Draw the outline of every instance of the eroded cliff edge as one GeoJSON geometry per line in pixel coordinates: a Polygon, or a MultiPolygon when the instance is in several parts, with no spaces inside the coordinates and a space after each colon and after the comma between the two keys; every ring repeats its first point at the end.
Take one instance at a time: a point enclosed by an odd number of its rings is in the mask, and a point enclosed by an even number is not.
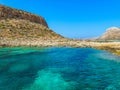
{"type": "Polygon", "coordinates": [[[29,13],[25,11],[16,9],[2,5],[0,5],[0,20],[5,19],[21,19],[28,20],[32,22],[41,24],[47,27],[49,26],[47,24],[43,17],[30,13],[29,13]]]}
{"type": "Polygon", "coordinates": [[[43,18],[43,17],[36,15],[30,13],[25,11],[15,9],[10,7],[5,7],[7,6],[0,5],[0,44],[4,46],[11,45],[12,42],[16,42],[12,45],[15,46],[20,44],[17,43],[21,42],[25,42],[26,44],[26,46],[29,42],[30,41],[37,41],[52,40],[64,38],[64,37],[56,33],[50,29],[49,28],[46,22],[43,18]]]}

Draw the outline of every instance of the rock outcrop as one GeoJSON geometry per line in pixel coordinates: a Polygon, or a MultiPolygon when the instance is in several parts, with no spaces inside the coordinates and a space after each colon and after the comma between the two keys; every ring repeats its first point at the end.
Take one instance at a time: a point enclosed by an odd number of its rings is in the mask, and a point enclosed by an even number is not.
{"type": "Polygon", "coordinates": [[[47,24],[45,20],[40,16],[35,15],[24,11],[15,9],[1,5],[0,6],[0,43],[2,42],[6,42],[10,40],[11,41],[17,40],[17,41],[21,40],[26,41],[30,40],[29,41],[35,40],[34,41],[37,39],[38,40],[51,40],[63,38],[62,36],[49,29],[47,24]]]}
{"type": "Polygon", "coordinates": [[[45,40],[51,39],[55,39],[62,38],[62,36],[58,34],[57,34],[48,28],[40,24],[35,23],[28,21],[30,20],[16,19],[7,19],[3,20],[0,20],[0,38],[8,38],[13,40],[18,39],[28,40],[29,38],[29,40],[32,39],[37,39],[35,38],[45,40]]]}
{"type": "Polygon", "coordinates": [[[120,28],[114,27],[110,27],[112,28],[108,28],[104,34],[100,37],[99,38],[99,39],[104,40],[120,40],[120,28]]]}
{"type": "Polygon", "coordinates": [[[32,22],[41,24],[47,27],[49,26],[47,24],[43,17],[32,14],[24,11],[15,9],[10,7],[5,7],[7,6],[0,5],[0,20],[5,19],[21,19],[28,20],[32,22]]]}

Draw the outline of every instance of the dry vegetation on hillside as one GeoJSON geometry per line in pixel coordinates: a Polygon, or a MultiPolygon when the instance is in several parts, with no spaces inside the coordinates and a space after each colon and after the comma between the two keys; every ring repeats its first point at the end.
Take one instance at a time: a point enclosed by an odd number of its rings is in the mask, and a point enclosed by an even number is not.
{"type": "Polygon", "coordinates": [[[10,7],[5,7],[7,6],[0,5],[0,20],[4,19],[2,20],[7,19],[18,19],[29,20],[31,22],[38,23],[44,26],[48,27],[47,23],[46,22],[43,17],[30,13],[27,12],[22,10],[15,9],[10,7]]]}
{"type": "Polygon", "coordinates": [[[2,38],[17,39],[24,39],[22,40],[27,39],[31,39],[35,38],[44,39],[54,39],[61,38],[63,37],[59,35],[54,32],[46,27],[40,24],[34,23],[27,20],[17,19],[4,19],[6,20],[1,20],[0,23],[0,37],[2,38]]]}

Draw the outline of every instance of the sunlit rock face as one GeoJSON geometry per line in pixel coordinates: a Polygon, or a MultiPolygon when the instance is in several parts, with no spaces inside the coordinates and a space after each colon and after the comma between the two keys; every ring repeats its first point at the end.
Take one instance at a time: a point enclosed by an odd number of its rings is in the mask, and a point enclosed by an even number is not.
{"type": "Polygon", "coordinates": [[[120,28],[114,27],[110,27],[112,28],[108,28],[104,34],[100,37],[99,38],[99,39],[106,40],[120,40],[120,28]]]}
{"type": "Polygon", "coordinates": [[[20,10],[15,9],[10,7],[5,7],[7,6],[0,5],[0,20],[3,19],[9,19],[7,18],[12,19],[21,19],[28,20],[32,22],[42,24],[44,26],[48,27],[47,23],[46,22],[43,17],[33,14],[20,10]]]}
{"type": "Polygon", "coordinates": [[[0,20],[0,36],[2,39],[3,41],[3,38],[15,39],[19,39],[22,38],[26,40],[29,39],[41,38],[42,40],[45,39],[61,38],[61,35],[56,34],[55,32],[44,26],[40,24],[34,23],[27,20],[19,19],[3,19],[5,20],[0,20]]]}
{"type": "Polygon", "coordinates": [[[9,44],[14,42],[11,41],[15,41],[14,47],[15,46],[19,44],[15,44],[20,42],[20,40],[23,41],[28,44],[30,40],[31,41],[36,41],[43,40],[41,41],[48,40],[59,39],[63,38],[62,36],[54,32],[53,30],[49,29],[49,28],[44,18],[40,16],[26,12],[26,11],[16,9],[9,7],[5,7],[7,6],[0,5],[0,45],[3,46],[7,45],[11,46],[9,44]],[[4,45],[3,43],[4,41],[4,45]]]}

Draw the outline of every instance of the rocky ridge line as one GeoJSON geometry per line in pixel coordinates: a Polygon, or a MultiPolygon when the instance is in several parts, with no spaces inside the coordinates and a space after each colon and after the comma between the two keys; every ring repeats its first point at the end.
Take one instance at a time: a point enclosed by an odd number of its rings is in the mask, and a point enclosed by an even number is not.
{"type": "Polygon", "coordinates": [[[38,23],[47,27],[49,26],[47,24],[43,17],[33,14],[26,12],[25,11],[16,9],[9,7],[1,5],[0,6],[0,20],[5,19],[22,19],[32,21],[30,22],[38,23]]]}

